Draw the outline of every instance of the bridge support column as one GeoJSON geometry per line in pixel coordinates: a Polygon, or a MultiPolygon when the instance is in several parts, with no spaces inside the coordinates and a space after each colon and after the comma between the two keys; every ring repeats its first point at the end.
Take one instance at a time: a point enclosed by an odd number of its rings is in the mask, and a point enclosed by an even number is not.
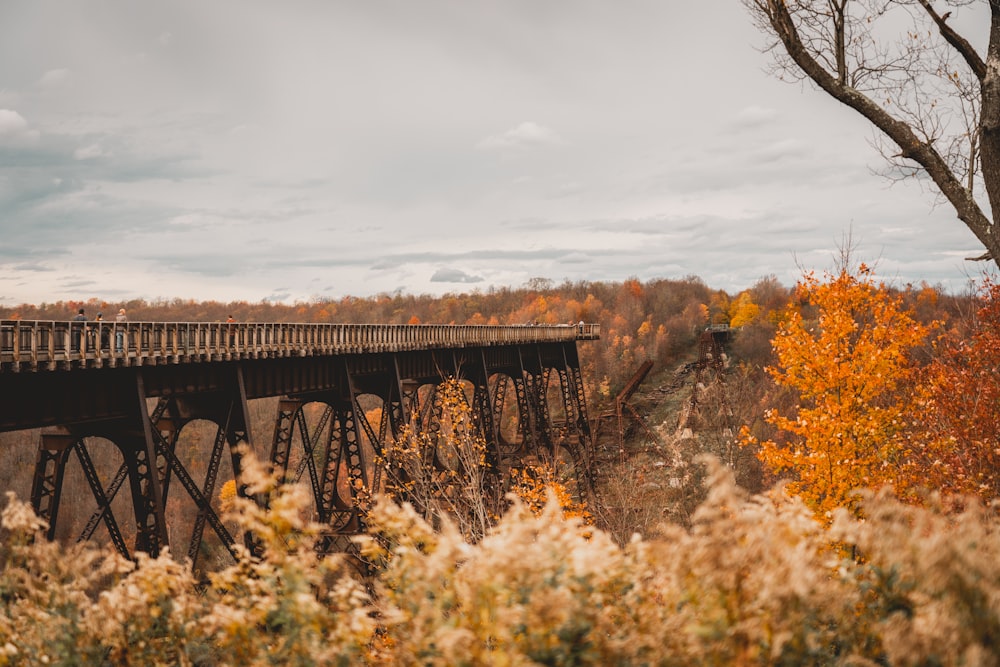
{"type": "Polygon", "coordinates": [[[78,439],[68,434],[55,434],[43,433],[37,455],[31,493],[31,504],[36,514],[48,524],[47,537],[50,541],[55,539],[59,505],[67,460],[71,449],[78,439]]]}
{"type": "Polygon", "coordinates": [[[580,499],[584,501],[592,501],[594,494],[593,474],[589,452],[590,436],[589,425],[586,419],[582,385],[573,377],[579,374],[567,364],[564,368],[550,370],[549,377],[554,373],[558,379],[561,396],[566,418],[564,431],[559,435],[557,445],[566,450],[573,461],[580,499]]]}
{"type": "Polygon", "coordinates": [[[68,426],[66,434],[45,434],[40,445],[32,491],[32,504],[36,512],[50,523],[49,538],[55,537],[65,468],[71,451],[75,451],[98,506],[80,536],[81,540],[89,539],[101,521],[107,526],[112,542],[124,556],[130,557],[110,505],[127,479],[129,485],[136,528],[134,549],[156,556],[168,542],[165,512],[171,480],[176,477],[197,507],[187,554],[196,566],[200,552],[206,523],[210,524],[225,547],[234,555],[234,541],[212,507],[222,454],[228,444],[238,489],[246,493],[239,481],[241,444],[249,445],[248,412],[241,371],[237,368],[227,391],[160,399],[152,413],[148,414],[141,368],[135,371],[135,395],[133,416],[91,425],[68,426]],[[195,419],[207,419],[219,425],[204,482],[200,487],[175,455],[176,441],[183,426],[195,419]],[[100,437],[112,441],[122,454],[123,462],[107,489],[103,488],[85,442],[87,437],[100,437]]]}
{"type": "MultiPolygon", "coordinates": [[[[158,475],[163,488],[162,499],[165,507],[171,478],[176,476],[196,508],[187,554],[195,570],[201,554],[206,524],[211,525],[216,535],[231,555],[235,555],[234,541],[213,507],[222,459],[227,448],[230,454],[234,481],[239,495],[247,498],[247,491],[241,479],[241,446],[251,447],[247,401],[241,368],[236,366],[225,390],[163,399],[154,413],[157,417],[155,439],[158,475]],[[183,426],[197,419],[212,421],[217,427],[203,483],[199,486],[176,456],[175,448],[178,436],[183,426]]],[[[252,536],[247,535],[244,540],[249,548],[253,548],[252,536]]]]}
{"type": "Polygon", "coordinates": [[[59,501],[61,496],[65,469],[71,451],[75,451],[98,507],[80,539],[89,538],[97,524],[103,520],[116,547],[124,556],[130,557],[109,504],[126,478],[130,481],[134,516],[136,521],[136,536],[134,548],[155,555],[168,543],[163,513],[163,499],[159,491],[159,480],[153,470],[156,449],[146,410],[146,398],[141,375],[136,374],[131,416],[102,423],[95,427],[84,425],[67,427],[64,434],[43,434],[36,463],[32,493],[32,504],[36,512],[49,523],[48,535],[51,540],[57,534],[59,501]],[[105,438],[115,443],[124,458],[123,466],[106,492],[102,487],[83,438],[91,436],[105,438]]]}
{"type": "Polygon", "coordinates": [[[377,434],[358,404],[351,366],[346,360],[335,369],[334,388],[327,391],[298,394],[280,400],[275,426],[270,460],[274,469],[282,472],[287,482],[297,482],[307,468],[316,511],[315,520],[327,527],[327,533],[317,548],[322,552],[348,545],[341,537],[364,532],[363,513],[358,501],[379,483],[377,470],[370,481],[361,436],[365,434],[378,456],[381,452],[381,440],[388,435],[393,438],[400,425],[405,396],[397,374],[392,377],[383,406],[383,413],[377,434]],[[310,403],[323,404],[323,413],[311,430],[304,407],[310,403]],[[294,472],[289,470],[296,439],[302,445],[302,456],[294,472]]]}
{"type": "Polygon", "coordinates": [[[481,361],[481,368],[477,369],[473,382],[474,386],[474,393],[472,403],[473,417],[476,427],[486,444],[487,465],[493,470],[499,472],[501,457],[497,420],[494,415],[495,396],[491,395],[489,383],[489,374],[484,360],[481,361]]]}
{"type": "Polygon", "coordinates": [[[533,355],[520,351],[520,377],[514,378],[525,448],[525,454],[539,456],[551,455],[552,450],[552,440],[545,394],[547,380],[544,368],[537,353],[533,355]]]}
{"type": "MultiPolygon", "coordinates": [[[[571,458],[580,501],[592,500],[593,484],[589,450],[592,438],[586,410],[584,387],[575,350],[564,348],[560,350],[542,350],[538,348],[523,348],[519,350],[518,366],[511,369],[511,376],[498,378],[493,410],[494,415],[501,415],[507,382],[513,381],[517,401],[521,447],[508,446],[503,453],[504,460],[516,465],[527,457],[554,462],[558,457],[558,450],[562,449],[571,458]],[[552,412],[561,406],[565,420],[552,412]],[[550,399],[557,395],[559,404],[550,404],[550,399]]],[[[498,435],[498,444],[503,440],[498,435]]]]}
{"type": "Polygon", "coordinates": [[[370,489],[358,429],[358,423],[353,402],[340,401],[333,409],[330,442],[321,482],[321,493],[320,522],[341,533],[362,532],[364,523],[362,513],[357,503],[359,496],[370,489]],[[347,474],[346,484],[350,498],[344,498],[340,492],[340,474],[342,470],[347,474]]]}

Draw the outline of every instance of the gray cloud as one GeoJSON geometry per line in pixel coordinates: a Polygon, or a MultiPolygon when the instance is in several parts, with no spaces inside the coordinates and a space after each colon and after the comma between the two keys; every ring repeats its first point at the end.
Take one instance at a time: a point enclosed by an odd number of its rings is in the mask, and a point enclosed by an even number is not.
{"type": "Polygon", "coordinates": [[[56,270],[52,267],[37,263],[31,262],[33,263],[23,263],[15,265],[12,267],[15,271],[19,271],[31,272],[35,271],[40,272],[51,272],[56,270]]]}
{"type": "Polygon", "coordinates": [[[581,265],[592,264],[595,262],[595,258],[590,254],[571,252],[557,259],[562,264],[566,264],[573,265],[577,264],[581,265]]]}
{"type": "Polygon", "coordinates": [[[478,283],[483,281],[482,276],[472,275],[458,269],[442,268],[435,271],[430,278],[430,282],[443,283],[478,283]]]}
{"type": "Polygon", "coordinates": [[[775,109],[754,105],[750,105],[740,110],[732,121],[732,127],[740,129],[757,128],[767,125],[778,119],[779,115],[775,109]]]}

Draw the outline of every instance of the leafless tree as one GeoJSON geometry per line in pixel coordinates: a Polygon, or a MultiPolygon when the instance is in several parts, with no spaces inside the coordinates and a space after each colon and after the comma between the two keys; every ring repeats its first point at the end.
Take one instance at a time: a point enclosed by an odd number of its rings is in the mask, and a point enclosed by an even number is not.
{"type": "Polygon", "coordinates": [[[431,397],[432,408],[427,417],[427,428],[420,429],[412,419],[398,439],[388,442],[384,460],[379,463],[385,467],[387,492],[398,500],[409,502],[428,522],[437,527],[446,515],[471,543],[480,540],[497,521],[507,505],[501,478],[487,463],[487,444],[474,423],[472,411],[461,382],[449,378],[436,388],[431,397]]]}
{"type": "Polygon", "coordinates": [[[890,178],[929,177],[960,219],[985,247],[986,253],[971,259],[1000,261],[1000,231],[996,222],[1000,211],[1000,0],[754,0],[742,0],[757,25],[771,39],[766,48],[773,56],[774,72],[782,78],[809,80],[837,100],[858,112],[878,129],[876,144],[888,162],[890,178]],[[973,29],[984,32],[963,37],[949,22],[954,12],[972,12],[985,18],[988,3],[990,19],[977,21],[973,29]],[[988,30],[989,38],[985,57],[973,46],[988,30]]]}

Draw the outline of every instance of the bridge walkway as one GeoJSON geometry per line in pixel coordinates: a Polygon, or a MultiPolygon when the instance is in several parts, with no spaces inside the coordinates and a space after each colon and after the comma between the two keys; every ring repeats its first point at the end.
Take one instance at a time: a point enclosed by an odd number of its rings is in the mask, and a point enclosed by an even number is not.
{"type": "Polygon", "coordinates": [[[594,340],[600,339],[600,324],[559,325],[421,325],[221,322],[79,322],[23,320],[0,320],[0,372],[46,371],[230,360],[414,351],[594,340]]]}

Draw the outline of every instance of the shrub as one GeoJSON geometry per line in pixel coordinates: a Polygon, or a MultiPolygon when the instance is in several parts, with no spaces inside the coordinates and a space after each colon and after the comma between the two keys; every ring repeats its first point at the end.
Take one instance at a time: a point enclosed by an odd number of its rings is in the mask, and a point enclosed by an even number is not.
{"type": "MultiPolygon", "coordinates": [[[[13,497],[1,516],[4,536],[0,577],[0,664],[370,665],[662,665],[995,664],[1000,656],[1000,534],[996,511],[970,498],[948,501],[930,496],[924,506],[904,505],[885,493],[865,492],[859,497],[865,519],[845,510],[836,511],[827,529],[802,502],[779,488],[752,497],[740,489],[726,468],[708,460],[708,494],[688,527],[665,526],[657,536],[619,546],[606,534],[563,512],[554,494],[539,515],[515,498],[511,510],[478,542],[470,544],[446,517],[436,530],[410,507],[379,497],[367,517],[371,533],[360,541],[374,572],[363,582],[338,558],[317,560],[312,549],[320,528],[302,518],[306,500],[294,487],[274,487],[270,513],[241,498],[234,499],[235,518],[254,535],[262,555],[240,550],[237,562],[200,585],[168,555],[130,562],[87,548],[62,549],[41,539],[42,524],[13,497]]],[[[267,491],[276,483],[246,457],[253,494],[267,491]]]]}

